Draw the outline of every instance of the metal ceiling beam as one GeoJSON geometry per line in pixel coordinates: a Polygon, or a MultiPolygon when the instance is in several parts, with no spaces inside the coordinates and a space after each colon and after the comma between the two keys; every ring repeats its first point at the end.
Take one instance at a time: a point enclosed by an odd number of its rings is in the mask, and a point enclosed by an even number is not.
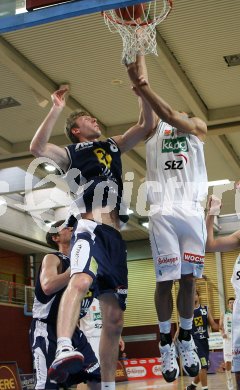
{"type": "Polygon", "coordinates": [[[157,49],[159,56],[154,58],[157,62],[165,72],[168,78],[172,83],[179,94],[183,99],[189,107],[192,113],[207,122],[208,120],[208,112],[207,108],[195,89],[181,68],[179,64],[174,56],[170,51],[167,46],[157,30],[156,41],[157,39],[157,49]]]}
{"type": "Polygon", "coordinates": [[[240,121],[240,105],[236,105],[238,106],[223,107],[209,110],[208,114],[209,118],[209,123],[213,124],[224,123],[239,121],[240,121]]]}
{"type": "MultiPolygon", "coordinates": [[[[0,37],[0,48],[1,54],[0,61],[13,72],[30,87],[37,91],[45,98],[49,100],[49,95],[55,91],[59,87],[50,79],[18,51],[14,48],[2,37],[0,37]]],[[[70,96],[69,96],[66,103],[66,108],[70,111],[80,109],[89,112],[91,115],[91,112],[70,96]]],[[[30,141],[29,144],[26,142],[16,144],[12,146],[12,153],[28,153],[30,141]]],[[[68,143],[67,139],[64,135],[52,137],[49,141],[61,146],[68,143]]],[[[138,163],[143,164],[136,153],[129,153],[128,157],[135,167],[138,163]]],[[[101,127],[103,136],[107,136],[106,126],[98,120],[98,122],[101,127]]],[[[0,166],[8,167],[13,165],[9,165],[9,162],[5,161],[7,165],[3,165],[4,163],[0,161],[0,166]]],[[[33,159],[29,159],[30,162],[33,159]]],[[[20,159],[18,161],[20,164],[20,159]]]]}
{"type": "MultiPolygon", "coordinates": [[[[235,122],[235,121],[224,123],[217,124],[213,124],[209,123],[208,126],[208,130],[211,134],[209,135],[222,135],[239,132],[240,134],[240,120],[235,122]]],[[[107,127],[106,133],[108,137],[117,135],[123,133],[136,123],[125,123],[125,124],[110,126],[107,127]]],[[[240,109],[239,107],[239,111],[240,113],[240,109]]]]}
{"type": "MultiPolygon", "coordinates": [[[[53,92],[59,88],[59,87],[54,81],[49,78],[38,68],[33,64],[24,56],[10,44],[2,37],[0,35],[0,50],[1,52],[0,61],[19,77],[23,81],[30,87],[45,98],[49,100],[50,96],[53,92]]],[[[89,111],[80,103],[73,98],[74,97],[69,96],[66,102],[66,109],[70,111],[78,110],[89,111]]],[[[98,121],[102,128],[105,133],[105,125],[98,121]]]]}
{"type": "Polygon", "coordinates": [[[233,148],[232,146],[225,135],[220,135],[222,136],[214,137],[212,139],[213,141],[218,148],[219,150],[222,154],[226,161],[233,170],[235,173],[237,178],[239,176],[240,166],[240,160],[233,148]]]}
{"type": "Polygon", "coordinates": [[[228,123],[226,123],[215,125],[208,125],[208,127],[209,135],[213,136],[214,135],[224,135],[232,133],[240,133],[240,121],[236,122],[228,123]]]}
{"type": "Polygon", "coordinates": [[[4,138],[1,135],[0,138],[0,154],[11,154],[12,152],[12,144],[4,138]]]}

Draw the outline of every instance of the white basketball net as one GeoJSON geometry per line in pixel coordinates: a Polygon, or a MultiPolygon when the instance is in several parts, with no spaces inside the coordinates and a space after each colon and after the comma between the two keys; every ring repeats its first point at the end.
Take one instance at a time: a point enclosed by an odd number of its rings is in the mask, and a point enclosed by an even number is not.
{"type": "Polygon", "coordinates": [[[156,32],[156,26],[164,20],[168,15],[172,7],[172,0],[155,0],[150,2],[138,4],[138,6],[142,7],[142,16],[136,20],[134,17],[134,5],[130,14],[126,6],[123,13],[128,15],[128,20],[124,19],[120,8],[116,14],[116,10],[110,10],[102,12],[106,24],[111,32],[119,32],[123,42],[122,63],[131,63],[136,61],[136,54],[144,55],[152,53],[157,55],[156,32]]]}

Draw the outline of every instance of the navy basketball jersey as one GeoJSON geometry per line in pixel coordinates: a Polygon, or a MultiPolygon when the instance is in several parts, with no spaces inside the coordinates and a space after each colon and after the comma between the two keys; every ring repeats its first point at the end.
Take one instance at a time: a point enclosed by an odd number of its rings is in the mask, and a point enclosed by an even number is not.
{"type": "MultiPolygon", "coordinates": [[[[40,267],[36,282],[35,290],[35,294],[33,308],[33,318],[44,320],[44,322],[51,323],[56,323],[58,310],[59,305],[61,297],[65,289],[64,288],[53,294],[47,295],[43,292],[40,281],[41,267],[40,267]]],[[[63,254],[59,252],[52,253],[59,258],[62,265],[61,273],[63,273],[69,268],[70,264],[70,259],[63,254]]]]}
{"type": "MultiPolygon", "coordinates": [[[[36,283],[35,290],[35,294],[33,308],[33,318],[40,319],[48,323],[56,323],[59,304],[63,293],[66,287],[51,295],[46,295],[43,291],[41,286],[40,279],[41,267],[40,267],[36,283]]],[[[86,314],[93,301],[94,297],[94,292],[91,288],[88,292],[82,301],[81,306],[80,314],[80,318],[83,318],[86,314]]],[[[61,273],[63,273],[69,268],[70,264],[70,259],[65,255],[59,252],[53,253],[55,255],[59,258],[62,264],[62,269],[61,273]]]]}
{"type": "MultiPolygon", "coordinates": [[[[108,205],[116,207],[119,212],[121,203],[123,187],[122,178],[122,173],[121,152],[114,140],[110,138],[105,141],[84,142],[67,146],[66,149],[70,162],[66,176],[69,185],[72,192],[76,195],[75,204],[80,214],[91,211],[96,207],[104,207],[108,205]]],[[[125,217],[120,217],[125,223],[125,217]]]]}
{"type": "Polygon", "coordinates": [[[208,307],[206,306],[199,305],[199,307],[194,309],[194,314],[192,328],[192,332],[193,338],[200,339],[204,339],[209,337],[208,332],[208,307]]]}

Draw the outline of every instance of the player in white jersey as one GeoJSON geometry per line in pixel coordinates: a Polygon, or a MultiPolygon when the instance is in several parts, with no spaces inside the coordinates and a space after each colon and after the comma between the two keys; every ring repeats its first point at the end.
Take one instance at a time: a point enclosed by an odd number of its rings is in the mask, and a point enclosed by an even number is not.
{"type": "Polygon", "coordinates": [[[235,299],[236,298],[230,297],[228,300],[227,309],[225,313],[221,313],[219,324],[219,328],[221,332],[223,339],[223,350],[225,366],[225,370],[226,374],[228,390],[229,390],[233,389],[232,376],[231,377],[232,359],[232,314],[233,306],[235,299]]]}
{"type": "Polygon", "coordinates": [[[171,317],[173,308],[172,291],[173,280],[179,279],[180,287],[177,301],[177,305],[180,317],[180,332],[176,343],[183,362],[183,369],[189,375],[195,377],[198,373],[200,365],[191,333],[194,304],[195,284],[194,278],[202,276],[205,252],[206,231],[203,210],[199,202],[207,195],[207,177],[203,149],[203,144],[207,131],[207,125],[198,117],[189,118],[187,114],[179,113],[160,97],[153,92],[145,78],[139,74],[138,58],[136,63],[128,66],[128,71],[137,94],[147,101],[156,114],[156,128],[149,136],[146,142],[147,182],[148,199],[150,204],[149,223],[150,239],[155,266],[157,285],[156,283],[155,303],[158,316],[160,331],[160,349],[162,360],[162,373],[166,381],[171,382],[175,380],[179,374],[179,369],[176,358],[175,347],[171,335],[171,317]]]}
{"type": "MultiPolygon", "coordinates": [[[[240,254],[236,260],[231,280],[236,296],[233,307],[232,322],[232,352],[233,356],[232,365],[232,370],[235,374],[237,386],[237,390],[240,390],[240,329],[239,325],[240,321],[240,254]]],[[[221,206],[221,201],[213,195],[209,202],[209,210],[206,221],[208,237],[207,238],[206,250],[212,252],[219,251],[224,252],[231,251],[236,249],[240,249],[240,230],[237,231],[227,236],[214,238],[213,227],[214,219],[214,215],[219,215],[221,206]]]]}
{"type": "MultiPolygon", "coordinates": [[[[99,301],[98,299],[94,298],[94,299],[85,316],[80,319],[80,329],[82,330],[91,346],[98,360],[100,360],[99,355],[99,349],[100,339],[102,327],[102,316],[99,301]]],[[[125,348],[125,343],[121,336],[119,342],[120,351],[121,350],[122,352],[125,348]]]]}
{"type": "Polygon", "coordinates": [[[100,361],[99,354],[99,348],[100,338],[102,326],[102,319],[100,307],[98,299],[94,298],[92,304],[88,310],[87,314],[80,320],[80,328],[84,333],[87,338],[88,342],[91,344],[93,351],[94,349],[95,354],[99,361],[100,361]]]}

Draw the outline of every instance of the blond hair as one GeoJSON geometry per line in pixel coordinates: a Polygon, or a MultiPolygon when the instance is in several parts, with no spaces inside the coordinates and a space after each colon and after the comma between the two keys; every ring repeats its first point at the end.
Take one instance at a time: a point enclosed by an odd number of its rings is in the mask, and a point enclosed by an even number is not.
{"type": "Polygon", "coordinates": [[[65,127],[65,133],[68,138],[74,143],[78,143],[79,141],[77,137],[73,135],[72,130],[76,125],[76,119],[82,116],[90,116],[88,115],[90,114],[85,111],[73,111],[66,120],[65,127]]]}

